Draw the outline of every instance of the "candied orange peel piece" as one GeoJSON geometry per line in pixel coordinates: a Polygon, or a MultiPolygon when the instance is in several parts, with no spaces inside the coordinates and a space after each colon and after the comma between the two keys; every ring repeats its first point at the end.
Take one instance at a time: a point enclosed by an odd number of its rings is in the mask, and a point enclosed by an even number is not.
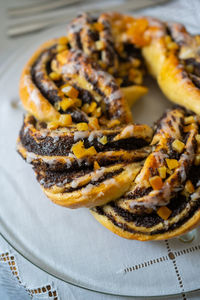
{"type": "Polygon", "coordinates": [[[135,19],[133,20],[131,25],[127,31],[127,35],[129,36],[132,43],[140,47],[142,47],[148,44],[149,42],[149,38],[144,34],[148,27],[148,22],[145,18],[141,18],[139,19],[135,19]]]}
{"type": "Polygon", "coordinates": [[[172,144],[172,146],[173,150],[174,150],[179,153],[182,153],[185,147],[185,144],[179,140],[177,139],[175,139],[172,144]]]}
{"type": "Polygon", "coordinates": [[[157,211],[157,213],[162,219],[167,220],[171,214],[172,212],[168,207],[164,206],[162,207],[160,207],[157,211]]]}
{"type": "Polygon", "coordinates": [[[154,176],[150,178],[149,181],[150,184],[154,190],[160,190],[162,188],[163,184],[162,178],[159,176],[154,176]]]}
{"type": "Polygon", "coordinates": [[[77,89],[74,88],[74,87],[67,84],[65,86],[64,84],[61,88],[62,92],[67,96],[70,98],[77,98],[79,93],[77,89]]]}
{"type": "Polygon", "coordinates": [[[104,136],[100,138],[99,141],[100,143],[104,145],[107,144],[108,140],[107,141],[107,136],[104,136]]]}
{"type": "Polygon", "coordinates": [[[185,185],[185,189],[189,194],[194,193],[195,189],[191,181],[189,180],[188,179],[185,185]]]}
{"type": "Polygon", "coordinates": [[[95,130],[96,129],[100,129],[99,123],[97,118],[96,117],[93,117],[89,118],[89,126],[90,128],[95,130]]]}
{"type": "Polygon", "coordinates": [[[162,166],[158,168],[158,171],[161,178],[164,179],[166,178],[166,172],[167,170],[165,166],[162,166]]]}
{"type": "Polygon", "coordinates": [[[101,168],[97,161],[94,161],[94,170],[97,170],[101,168]]]}
{"type": "Polygon", "coordinates": [[[67,98],[63,99],[60,103],[60,107],[61,107],[63,111],[65,111],[70,107],[75,105],[76,103],[77,102],[73,99],[69,98],[67,98]]]}
{"type": "Polygon", "coordinates": [[[170,170],[177,168],[179,166],[179,162],[175,159],[166,159],[166,161],[167,165],[170,170]]]}
{"type": "Polygon", "coordinates": [[[79,159],[83,158],[87,156],[91,156],[97,154],[97,152],[95,148],[94,147],[94,146],[91,147],[86,149],[84,146],[83,141],[79,141],[79,142],[73,145],[71,149],[75,156],[79,159]]]}
{"type": "Polygon", "coordinates": [[[79,123],[77,125],[77,129],[80,131],[87,131],[88,129],[88,124],[84,122],[79,123]]]}

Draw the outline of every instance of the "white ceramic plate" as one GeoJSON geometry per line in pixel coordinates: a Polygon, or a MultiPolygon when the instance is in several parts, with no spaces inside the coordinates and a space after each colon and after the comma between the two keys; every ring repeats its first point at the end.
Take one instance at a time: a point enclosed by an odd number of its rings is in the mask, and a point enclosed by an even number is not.
{"type": "MultiPolygon", "coordinates": [[[[65,26],[52,29],[38,36],[37,41],[33,41],[32,45],[27,45],[15,53],[4,66],[4,70],[1,71],[0,84],[1,97],[0,114],[0,220],[1,232],[4,237],[11,245],[31,262],[47,272],[67,282],[93,290],[117,295],[142,296],[174,294],[199,288],[199,278],[200,262],[199,258],[200,238],[198,237],[190,244],[183,244],[177,239],[170,241],[144,243],[137,241],[125,240],[115,235],[102,226],[93,218],[88,209],[71,210],[57,206],[50,202],[41,191],[30,165],[26,164],[17,153],[15,146],[17,137],[22,121],[23,111],[18,103],[18,86],[19,78],[22,68],[29,57],[38,46],[46,39],[64,34],[65,26]],[[175,269],[174,262],[179,271],[178,276],[175,269]]],[[[149,124],[158,119],[166,108],[171,105],[160,92],[155,82],[149,80],[150,93],[145,97],[136,103],[133,109],[133,114],[136,121],[145,122],[149,124]]]]}

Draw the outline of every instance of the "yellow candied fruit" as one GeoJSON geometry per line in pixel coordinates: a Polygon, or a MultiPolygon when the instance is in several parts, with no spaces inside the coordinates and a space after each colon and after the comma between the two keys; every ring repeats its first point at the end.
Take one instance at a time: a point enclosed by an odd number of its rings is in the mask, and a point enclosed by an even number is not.
{"type": "Polygon", "coordinates": [[[100,143],[104,145],[107,144],[108,140],[107,141],[107,136],[104,136],[100,138],[99,141],[100,143]]]}
{"type": "Polygon", "coordinates": [[[150,184],[154,190],[160,190],[162,188],[163,184],[162,178],[159,176],[154,176],[150,178],[149,181],[150,184]]]}
{"type": "Polygon", "coordinates": [[[173,173],[173,171],[169,169],[166,170],[167,174],[172,175],[173,173]]]}
{"type": "Polygon", "coordinates": [[[189,180],[188,179],[185,185],[185,189],[189,194],[194,193],[195,189],[191,181],[189,180]]]}
{"type": "Polygon", "coordinates": [[[170,50],[177,50],[179,48],[177,44],[174,42],[170,42],[169,44],[168,42],[167,48],[170,50]]]}
{"type": "Polygon", "coordinates": [[[94,161],[94,170],[97,170],[101,168],[97,161],[94,161]]]}
{"type": "Polygon", "coordinates": [[[63,93],[67,96],[71,98],[77,98],[79,93],[77,89],[74,88],[74,87],[67,84],[67,85],[62,86],[61,89],[63,93]]]}
{"type": "Polygon", "coordinates": [[[196,155],[195,158],[194,164],[197,166],[199,166],[200,164],[200,155],[196,155]]]}
{"type": "Polygon", "coordinates": [[[101,116],[101,107],[99,107],[93,111],[92,114],[93,116],[98,118],[99,117],[101,116]]]}
{"type": "Polygon", "coordinates": [[[97,118],[96,117],[93,117],[89,118],[89,126],[90,128],[95,130],[96,129],[100,129],[99,123],[97,118]]]}
{"type": "Polygon", "coordinates": [[[185,144],[179,140],[177,139],[175,139],[172,144],[173,151],[174,150],[178,152],[178,153],[182,153],[185,147],[185,144]]]}
{"type": "Polygon", "coordinates": [[[67,55],[68,51],[66,48],[66,50],[61,52],[56,55],[56,58],[60,64],[65,64],[67,61],[67,55]]]}
{"type": "Polygon", "coordinates": [[[62,126],[67,126],[72,124],[72,118],[70,114],[63,114],[61,115],[60,116],[59,121],[59,125],[62,126]]]}
{"type": "Polygon", "coordinates": [[[91,156],[97,154],[96,150],[93,146],[87,149],[85,149],[83,142],[84,141],[79,141],[79,142],[73,145],[71,149],[75,156],[79,159],[80,159],[86,156],[91,156]]]}
{"type": "Polygon", "coordinates": [[[77,125],[77,129],[80,131],[87,131],[88,129],[88,124],[84,122],[79,123],[77,125]]]}
{"type": "Polygon", "coordinates": [[[105,48],[105,42],[103,41],[96,41],[95,44],[97,50],[104,50],[105,48]]]}
{"type": "Polygon", "coordinates": [[[185,117],[184,120],[184,124],[186,124],[187,125],[192,123],[195,122],[194,116],[187,116],[189,117],[185,117]]]}
{"type": "Polygon", "coordinates": [[[59,122],[57,121],[51,121],[53,122],[49,122],[47,127],[49,128],[47,129],[53,130],[58,128],[59,126],[59,122]]]}
{"type": "Polygon", "coordinates": [[[113,119],[115,120],[111,120],[107,123],[107,127],[109,128],[112,128],[120,124],[120,121],[117,119],[113,119]]]}
{"type": "Polygon", "coordinates": [[[186,133],[192,131],[194,128],[195,130],[195,125],[196,124],[192,123],[186,126],[184,126],[183,131],[186,133]]]}
{"type": "Polygon", "coordinates": [[[162,219],[167,220],[171,214],[172,212],[168,207],[164,206],[162,207],[160,207],[157,211],[157,213],[162,219]]]}
{"type": "Polygon", "coordinates": [[[67,46],[66,45],[58,44],[57,47],[57,52],[61,52],[67,49],[67,46]]]}
{"type": "Polygon", "coordinates": [[[198,144],[200,144],[200,134],[197,134],[195,137],[198,144]]]}
{"type": "Polygon", "coordinates": [[[167,165],[170,170],[177,168],[179,166],[179,162],[175,159],[166,159],[166,161],[167,165]]]}
{"type": "Polygon", "coordinates": [[[104,29],[104,25],[102,23],[98,22],[94,23],[93,26],[94,30],[98,31],[102,31],[104,29]]]}
{"type": "Polygon", "coordinates": [[[60,103],[60,107],[61,107],[63,111],[65,111],[70,107],[75,105],[76,101],[74,99],[68,98],[63,99],[60,103]]]}
{"type": "Polygon", "coordinates": [[[54,121],[48,123],[48,129],[53,130],[57,129],[59,126],[64,127],[72,124],[72,120],[71,115],[67,114],[63,115],[60,115],[60,118],[58,120],[54,121]]]}
{"type": "Polygon", "coordinates": [[[86,103],[82,106],[82,110],[86,113],[88,114],[89,112],[90,105],[87,103],[86,103]]]}
{"type": "Polygon", "coordinates": [[[65,36],[63,36],[59,38],[58,43],[62,45],[66,45],[68,42],[68,38],[65,36]]]}
{"type": "Polygon", "coordinates": [[[144,34],[144,33],[148,27],[148,22],[145,18],[141,18],[139,19],[135,19],[134,22],[131,22],[130,20],[130,24],[127,31],[127,34],[130,38],[132,43],[136,45],[141,47],[147,45],[149,41],[148,37],[144,34]]]}
{"type": "Polygon", "coordinates": [[[167,170],[165,166],[161,166],[163,167],[159,167],[158,170],[159,174],[162,179],[165,179],[166,178],[166,174],[167,170]]]}
{"type": "Polygon", "coordinates": [[[89,108],[89,113],[95,112],[93,111],[96,109],[97,105],[97,103],[93,101],[90,105],[89,108]]]}
{"type": "Polygon", "coordinates": [[[51,79],[56,81],[61,79],[61,75],[55,72],[51,72],[49,75],[49,76],[51,79]]]}

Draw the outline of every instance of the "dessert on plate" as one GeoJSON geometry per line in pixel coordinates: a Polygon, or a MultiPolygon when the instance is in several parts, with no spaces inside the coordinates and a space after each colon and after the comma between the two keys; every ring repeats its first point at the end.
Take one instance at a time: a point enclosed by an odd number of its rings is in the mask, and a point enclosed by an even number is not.
{"type": "Polygon", "coordinates": [[[71,208],[88,207],[95,218],[108,229],[125,238],[143,240],[156,240],[170,238],[184,233],[198,225],[200,221],[200,68],[199,56],[200,36],[191,36],[182,24],[168,23],[149,17],[136,18],[118,13],[103,13],[96,19],[87,14],[81,14],[68,25],[66,35],[46,42],[34,53],[24,68],[20,81],[20,98],[27,112],[17,141],[17,151],[27,162],[32,164],[37,179],[47,197],[57,204],[71,208]],[[153,128],[145,124],[135,124],[130,109],[134,102],[147,93],[148,89],[144,83],[144,76],[148,73],[153,76],[168,99],[176,104],[173,108],[166,111],[163,116],[158,116],[153,128]]]}

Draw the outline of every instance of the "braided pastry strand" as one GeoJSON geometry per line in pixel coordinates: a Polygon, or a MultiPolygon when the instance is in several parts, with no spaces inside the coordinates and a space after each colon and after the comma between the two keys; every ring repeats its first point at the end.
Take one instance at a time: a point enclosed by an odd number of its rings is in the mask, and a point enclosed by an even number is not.
{"type": "Polygon", "coordinates": [[[153,131],[148,125],[131,124],[132,117],[126,101],[114,77],[102,69],[97,62],[78,49],[71,49],[75,37],[67,48],[61,44],[64,39],[59,40],[53,40],[43,45],[34,55],[28,63],[22,75],[20,87],[20,95],[26,108],[34,117],[27,115],[19,137],[18,150],[22,157],[33,164],[36,175],[46,195],[57,204],[73,208],[84,206],[89,207],[102,204],[115,199],[126,192],[141,166],[141,162],[148,154],[150,150],[149,146],[153,131]],[[51,72],[47,69],[51,67],[51,72]]]}
{"type": "Polygon", "coordinates": [[[100,223],[115,233],[125,238],[143,240],[156,240],[170,238],[183,233],[198,225],[200,218],[199,202],[200,198],[199,182],[200,148],[200,120],[198,115],[200,106],[198,58],[199,37],[190,35],[182,25],[165,23],[149,17],[134,18],[116,13],[103,13],[97,19],[85,14],[80,15],[68,25],[66,36],[46,42],[35,52],[24,68],[20,82],[20,97],[27,112],[17,142],[17,148],[20,155],[32,165],[38,181],[47,197],[57,204],[72,208],[86,206],[100,223]],[[143,79],[146,69],[156,78],[160,87],[170,100],[185,107],[176,107],[167,111],[155,125],[153,129],[146,124],[135,124],[132,119],[130,107],[135,101],[147,92],[147,88],[143,85],[143,79]]]}

